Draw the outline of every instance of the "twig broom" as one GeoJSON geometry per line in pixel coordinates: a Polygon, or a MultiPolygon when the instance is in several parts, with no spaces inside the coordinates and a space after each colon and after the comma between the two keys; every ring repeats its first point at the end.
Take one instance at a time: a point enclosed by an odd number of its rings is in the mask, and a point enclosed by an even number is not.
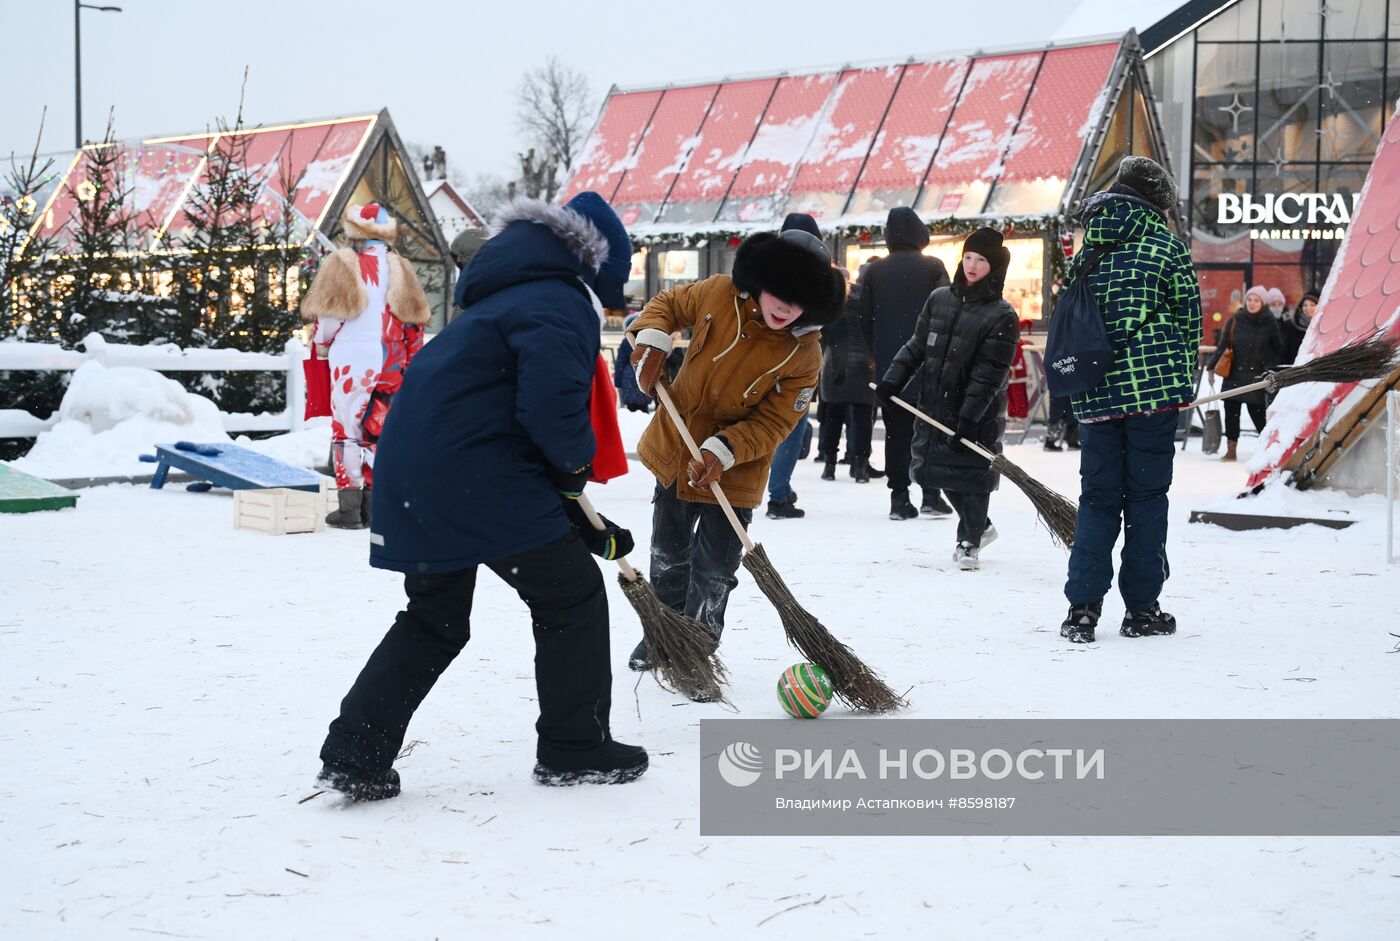
{"type": "Polygon", "coordinates": [[[1350,383],[1384,378],[1397,368],[1397,351],[1400,347],[1400,335],[1385,337],[1376,329],[1349,344],[1300,365],[1281,368],[1267,374],[1263,380],[1203,397],[1182,408],[1189,409],[1220,400],[1239,396],[1262,389],[1272,393],[1286,387],[1306,382],[1350,383]]]}
{"type": "MultiPolygon", "coordinates": [[[[880,713],[892,711],[907,704],[883,680],[798,603],[768,558],[762,547],[751,540],[719,485],[711,484],[711,491],[744,547],[742,563],[754,578],[759,588],[777,609],[789,642],[810,661],[823,667],[831,677],[835,694],[854,709],[880,713]]],[[[654,391],[681,435],[694,459],[702,460],[699,449],[663,384],[658,383],[654,391]]]]}
{"type": "MultiPolygon", "coordinates": [[[[1004,475],[1023,492],[1032,504],[1038,516],[1058,545],[1068,546],[1072,544],[1077,523],[1077,507],[1073,502],[1047,487],[1005,456],[991,452],[974,442],[960,436],[953,430],[898,397],[894,397],[892,401],[941,432],[953,438],[989,462],[992,469],[1004,475]]],[[[877,388],[872,382],[871,389],[877,388]]]]}
{"type": "MultiPolygon", "coordinates": [[[[618,558],[619,582],[625,595],[639,617],[648,653],[649,669],[662,687],[690,697],[705,696],[707,701],[728,702],[723,693],[723,684],[727,683],[726,669],[717,654],[718,642],[709,629],[699,621],[674,611],[661,603],[650,583],[624,558],[618,558]]],[[[586,496],[580,495],[577,501],[593,527],[601,531],[607,526],[586,496]]]]}

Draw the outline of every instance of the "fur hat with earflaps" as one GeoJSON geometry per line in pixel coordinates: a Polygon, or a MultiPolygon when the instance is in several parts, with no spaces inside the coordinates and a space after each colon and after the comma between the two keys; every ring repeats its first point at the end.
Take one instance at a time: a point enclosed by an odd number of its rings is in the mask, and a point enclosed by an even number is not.
{"type": "Polygon", "coordinates": [[[363,205],[352,205],[347,208],[343,220],[346,236],[352,239],[367,240],[378,240],[392,246],[397,237],[397,223],[383,206],[376,202],[363,205]]]}
{"type": "Polygon", "coordinates": [[[746,238],[738,248],[731,277],[738,289],[755,299],[765,291],[785,302],[800,307],[804,313],[791,325],[796,329],[827,326],[841,315],[846,295],[846,281],[834,266],[823,241],[801,228],[793,228],[780,234],[769,232],[757,233],[746,238]]]}

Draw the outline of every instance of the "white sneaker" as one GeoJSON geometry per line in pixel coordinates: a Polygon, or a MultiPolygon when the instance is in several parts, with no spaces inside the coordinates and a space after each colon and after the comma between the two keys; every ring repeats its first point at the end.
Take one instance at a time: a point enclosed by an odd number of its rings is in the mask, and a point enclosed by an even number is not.
{"type": "Polygon", "coordinates": [[[979,542],[979,548],[985,548],[993,543],[997,539],[999,534],[994,526],[989,521],[979,542]]]}
{"type": "Polygon", "coordinates": [[[964,542],[958,544],[953,555],[953,560],[961,571],[975,571],[979,569],[978,547],[968,543],[964,542]]]}

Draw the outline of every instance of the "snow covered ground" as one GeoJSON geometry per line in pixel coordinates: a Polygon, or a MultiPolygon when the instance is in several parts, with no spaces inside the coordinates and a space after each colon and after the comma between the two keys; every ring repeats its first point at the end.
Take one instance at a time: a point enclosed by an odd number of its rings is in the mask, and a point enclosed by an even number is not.
{"type": "MultiPolygon", "coordinates": [[[[0,754],[0,938],[486,937],[849,937],[1254,938],[1382,938],[1400,929],[1400,843],[1383,838],[711,838],[698,835],[698,720],[730,713],[674,698],[624,669],[639,628],[611,577],[616,737],[649,747],[651,772],[627,787],[548,790],[531,784],[535,708],[528,617],[516,597],[487,573],[478,584],[472,644],[436,687],[412,725],[400,799],[343,807],[327,795],[309,801],[320,741],[344,691],[400,606],[398,578],[367,568],[364,532],[281,537],[233,531],[230,496],[115,485],[84,492],[76,510],[0,517],[6,559],[0,589],[0,754]]],[[[815,463],[802,462],[795,481],[806,520],[755,523],[755,531],[799,598],[912,700],[912,717],[1394,717],[1400,569],[1384,566],[1381,502],[1327,497],[1363,520],[1353,528],[1239,534],[1186,522],[1187,514],[1241,485],[1245,470],[1203,457],[1194,448],[1177,465],[1171,552],[1175,569],[1165,600],[1182,625],[1176,638],[1125,641],[1109,628],[1098,645],[1073,649],[1058,637],[1065,556],[1035,524],[1021,495],[1004,486],[991,509],[1001,536],[976,574],[952,569],[952,521],[888,522],[884,483],[819,482],[815,463]]],[[[796,660],[770,607],[742,572],[723,646],[742,717],[779,717],[773,686],[781,669],[796,660]]],[[[592,493],[607,515],[634,528],[641,552],[649,532],[649,477],[635,472],[592,493]]],[[[1010,456],[1066,494],[1076,494],[1077,459],[1023,445],[1010,456]]],[[[1122,606],[1110,598],[1104,619],[1115,627],[1122,606]]]]}

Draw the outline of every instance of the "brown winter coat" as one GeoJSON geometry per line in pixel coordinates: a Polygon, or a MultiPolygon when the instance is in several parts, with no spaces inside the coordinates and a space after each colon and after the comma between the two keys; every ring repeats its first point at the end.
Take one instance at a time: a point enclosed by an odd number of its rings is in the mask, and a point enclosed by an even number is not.
{"type": "MultiPolygon", "coordinates": [[[[795,337],[790,330],[773,331],[763,322],[758,303],[738,290],[728,275],[717,275],[700,282],[678,287],[655,297],[631,326],[631,334],[650,328],[669,332],[693,330],[682,368],[670,388],[672,398],[698,444],[713,435],[722,435],[734,453],[735,463],[721,478],[720,487],[735,507],[754,508],[761,503],[773,454],[790,433],[809,405],[820,374],[821,360],[817,329],[795,337]]],[[[714,505],[713,494],[690,487],[684,470],[692,457],[667,412],[659,408],[638,444],[638,456],[664,487],[676,485],[680,499],[714,505]]]]}
{"type": "MultiPolygon", "coordinates": [[[[358,256],[354,249],[347,247],[336,250],[322,261],[311,286],[300,305],[300,314],[308,320],[318,317],[347,321],[356,319],[368,304],[367,295],[360,279],[358,256]]],[[[385,255],[389,276],[387,300],[391,313],[403,323],[417,325],[427,324],[433,317],[428,300],[413,268],[402,256],[391,250],[385,255]]]]}

